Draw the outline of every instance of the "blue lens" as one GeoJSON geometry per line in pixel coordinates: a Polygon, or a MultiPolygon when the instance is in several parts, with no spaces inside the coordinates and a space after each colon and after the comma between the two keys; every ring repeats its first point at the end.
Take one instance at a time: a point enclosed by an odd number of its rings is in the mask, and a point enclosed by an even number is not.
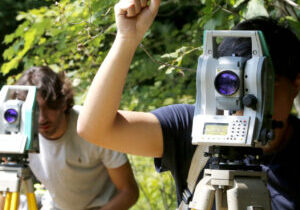
{"type": "Polygon", "coordinates": [[[215,79],[215,87],[218,92],[222,95],[228,96],[232,95],[238,91],[240,84],[239,78],[234,72],[230,71],[224,71],[217,75],[217,76],[215,79]]]}
{"type": "Polygon", "coordinates": [[[4,114],[4,116],[5,120],[9,123],[13,123],[17,120],[18,116],[18,112],[14,109],[7,109],[4,114]]]}

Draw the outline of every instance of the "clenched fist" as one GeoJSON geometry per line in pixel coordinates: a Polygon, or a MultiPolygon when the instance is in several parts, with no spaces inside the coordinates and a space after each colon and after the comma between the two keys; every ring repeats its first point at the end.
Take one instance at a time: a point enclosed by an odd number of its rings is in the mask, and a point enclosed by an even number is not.
{"type": "Polygon", "coordinates": [[[117,28],[117,37],[123,39],[127,39],[134,40],[138,43],[141,41],[144,35],[151,25],[157,13],[160,4],[160,0],[151,0],[150,2],[147,0],[122,0],[115,5],[115,13],[117,28]]]}

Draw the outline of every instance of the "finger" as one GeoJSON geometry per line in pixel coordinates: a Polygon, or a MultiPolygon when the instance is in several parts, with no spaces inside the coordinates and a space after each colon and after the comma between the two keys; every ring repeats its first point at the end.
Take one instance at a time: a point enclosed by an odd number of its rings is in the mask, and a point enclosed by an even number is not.
{"type": "Polygon", "coordinates": [[[160,0],[151,0],[151,2],[149,8],[152,13],[156,15],[158,11],[160,3],[160,0]]]}
{"type": "Polygon", "coordinates": [[[117,15],[126,15],[127,13],[128,12],[120,7],[120,3],[117,3],[114,8],[116,16],[117,15]]]}
{"type": "Polygon", "coordinates": [[[132,17],[136,15],[135,6],[133,5],[129,8],[128,8],[126,16],[128,17],[132,17]]]}
{"type": "Polygon", "coordinates": [[[125,15],[127,17],[131,17],[136,15],[135,8],[135,6],[134,1],[125,1],[123,0],[116,4],[115,9],[117,15],[125,15]]]}
{"type": "Polygon", "coordinates": [[[141,10],[141,4],[140,0],[135,0],[135,10],[136,14],[139,14],[141,10]]]}
{"type": "Polygon", "coordinates": [[[141,8],[145,8],[147,5],[147,0],[140,0],[141,8]]]}

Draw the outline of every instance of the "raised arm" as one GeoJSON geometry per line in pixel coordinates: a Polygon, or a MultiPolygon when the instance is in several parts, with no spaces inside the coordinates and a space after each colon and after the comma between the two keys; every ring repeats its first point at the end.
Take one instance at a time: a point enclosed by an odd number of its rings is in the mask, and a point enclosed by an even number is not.
{"type": "Polygon", "coordinates": [[[121,0],[115,7],[115,12],[117,27],[117,35],[112,47],[97,73],[92,83],[82,110],[79,117],[77,125],[77,130],[80,136],[92,143],[115,150],[127,153],[148,156],[161,157],[163,150],[163,146],[162,133],[160,124],[154,115],[150,113],[118,111],[123,89],[128,71],[133,57],[137,47],[142,39],[145,33],[151,25],[158,11],[160,0],[151,0],[150,5],[147,5],[147,0],[121,0]]]}

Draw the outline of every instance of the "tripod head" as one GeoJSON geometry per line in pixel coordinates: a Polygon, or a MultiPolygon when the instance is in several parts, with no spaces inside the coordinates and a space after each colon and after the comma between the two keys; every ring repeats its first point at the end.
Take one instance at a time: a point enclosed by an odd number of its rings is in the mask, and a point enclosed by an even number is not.
{"type": "Polygon", "coordinates": [[[0,92],[0,152],[1,162],[3,158],[7,161],[26,163],[29,152],[39,152],[37,119],[38,119],[38,107],[36,104],[36,96],[37,90],[35,86],[3,86],[0,92]]]}

